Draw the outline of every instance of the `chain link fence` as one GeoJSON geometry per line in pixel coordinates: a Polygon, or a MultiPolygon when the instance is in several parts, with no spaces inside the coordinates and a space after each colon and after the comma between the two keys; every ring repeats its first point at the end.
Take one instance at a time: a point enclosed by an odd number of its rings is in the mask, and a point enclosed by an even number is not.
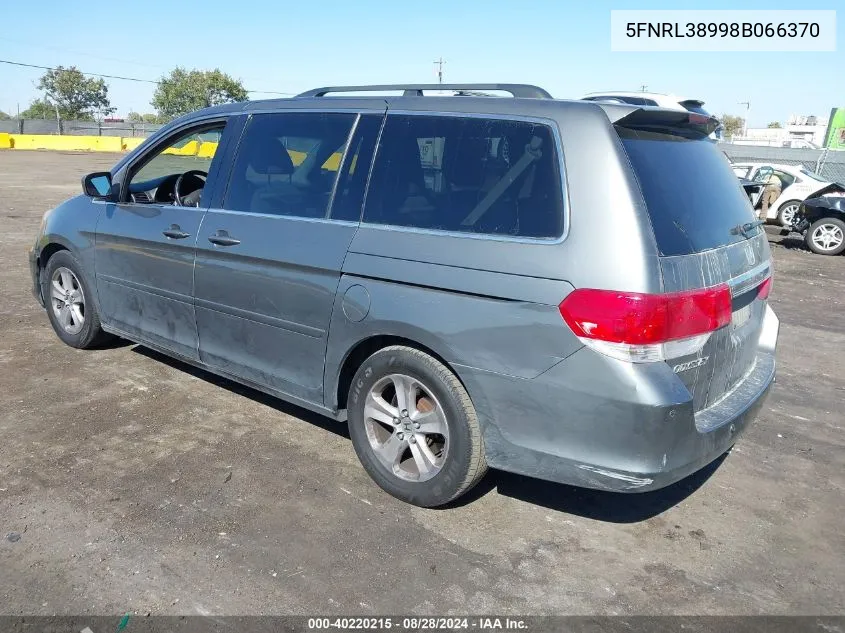
{"type": "Polygon", "coordinates": [[[735,162],[748,162],[799,165],[827,180],[845,184],[845,150],[812,149],[777,147],[723,143],[718,146],[735,162]]]}
{"type": "Polygon", "coordinates": [[[0,131],[13,134],[53,135],[57,134],[70,135],[93,136],[142,137],[146,137],[162,127],[158,124],[123,122],[107,122],[68,120],[63,120],[59,123],[56,119],[11,119],[7,120],[0,120],[0,131]]]}

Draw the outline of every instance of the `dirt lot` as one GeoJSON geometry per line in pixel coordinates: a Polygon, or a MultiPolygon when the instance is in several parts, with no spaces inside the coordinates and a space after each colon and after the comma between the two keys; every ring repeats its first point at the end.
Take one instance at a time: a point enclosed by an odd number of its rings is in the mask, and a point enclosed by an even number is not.
{"type": "Polygon", "coordinates": [[[116,156],[0,151],[0,288],[0,613],[9,614],[255,614],[374,613],[761,614],[842,614],[845,610],[845,494],[845,412],[845,257],[819,257],[800,249],[798,241],[771,236],[777,273],[772,302],[782,321],[778,381],[762,414],[730,455],[717,466],[661,492],[630,496],[591,492],[493,472],[465,504],[446,510],[423,510],[404,505],[381,492],[360,468],[343,426],[129,344],[87,353],[61,345],[31,294],[26,253],[45,210],[78,191],[81,174],[112,165],[116,156]]]}

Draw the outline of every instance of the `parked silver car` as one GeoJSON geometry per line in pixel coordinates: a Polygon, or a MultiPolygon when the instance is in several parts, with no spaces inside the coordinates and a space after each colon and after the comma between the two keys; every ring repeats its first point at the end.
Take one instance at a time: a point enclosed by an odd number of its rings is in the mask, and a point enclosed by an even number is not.
{"type": "Polygon", "coordinates": [[[34,292],[63,342],[86,349],[115,334],[348,424],[353,445],[365,469],[383,489],[421,507],[444,505],[469,490],[490,467],[587,487],[627,492],[656,489],[683,478],[727,451],[758,410],[774,378],[778,322],[767,301],[773,275],[768,243],[730,166],[708,137],[718,122],[702,114],[620,104],[554,100],[544,90],[524,84],[323,88],[289,99],[231,104],[189,114],[166,126],[109,171],[84,177],[84,193],[46,214],[30,258],[34,292]],[[403,97],[349,97],[327,95],[399,88],[403,97]],[[507,90],[514,98],[473,96],[475,90],[507,90]],[[456,90],[465,96],[431,96],[427,90],[456,90]]]}

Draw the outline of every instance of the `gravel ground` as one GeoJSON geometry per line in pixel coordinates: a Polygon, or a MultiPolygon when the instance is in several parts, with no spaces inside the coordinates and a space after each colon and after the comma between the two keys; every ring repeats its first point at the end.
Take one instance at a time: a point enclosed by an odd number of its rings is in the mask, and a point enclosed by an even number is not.
{"type": "Polygon", "coordinates": [[[778,381],[762,413],[730,455],[715,466],[665,490],[639,495],[599,493],[492,472],[462,505],[441,511],[406,506],[382,493],[359,466],[344,426],[127,343],[98,351],[77,351],[60,343],[31,295],[26,253],[45,210],[78,191],[81,174],[111,166],[117,156],[0,151],[0,285],[0,610],[0,614],[309,614],[441,613],[672,614],[842,614],[845,610],[845,531],[842,527],[845,462],[842,403],[845,398],[845,257],[812,256],[795,240],[771,236],[777,273],[771,302],[781,319],[778,381]]]}

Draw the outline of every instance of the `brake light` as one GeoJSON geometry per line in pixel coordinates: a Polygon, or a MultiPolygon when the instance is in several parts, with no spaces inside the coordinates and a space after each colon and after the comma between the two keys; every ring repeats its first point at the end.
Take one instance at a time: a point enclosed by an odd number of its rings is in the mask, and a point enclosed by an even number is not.
{"type": "Polygon", "coordinates": [[[767,300],[770,294],[773,282],[773,277],[771,276],[764,280],[758,287],[758,298],[762,300],[767,300]]]}
{"type": "Polygon", "coordinates": [[[633,362],[652,362],[690,354],[702,348],[712,332],[730,323],[732,314],[730,288],[725,284],[714,287],[666,294],[649,294],[590,289],[578,289],[569,294],[558,307],[565,322],[585,344],[607,355],[633,362]]]}

